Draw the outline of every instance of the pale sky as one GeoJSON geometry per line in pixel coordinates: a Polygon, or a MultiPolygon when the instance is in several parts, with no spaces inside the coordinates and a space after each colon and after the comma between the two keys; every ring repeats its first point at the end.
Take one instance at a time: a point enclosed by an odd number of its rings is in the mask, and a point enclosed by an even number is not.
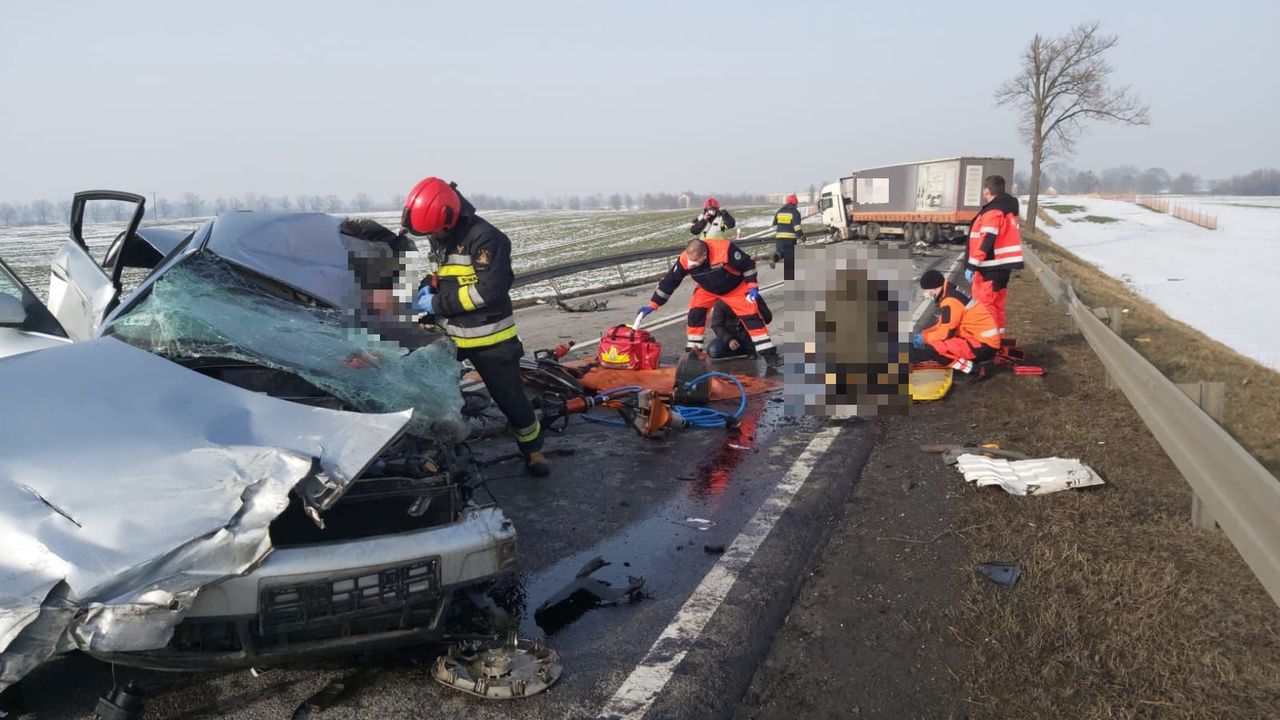
{"type": "Polygon", "coordinates": [[[0,200],[23,201],[100,187],[170,195],[321,194],[389,196],[432,174],[457,180],[464,191],[521,196],[674,190],[778,192],[799,189],[862,167],[958,155],[1012,155],[1028,169],[1014,111],[993,106],[992,91],[1015,72],[1021,50],[1034,33],[1060,34],[1079,21],[1096,19],[1122,39],[1111,55],[1117,83],[1132,85],[1151,106],[1151,128],[1093,127],[1070,164],[1095,170],[1122,163],[1220,177],[1280,163],[1280,60],[1272,50],[1280,12],[1271,2],[1057,3],[851,2],[323,2],[5,2],[0,10],[0,200]]]}

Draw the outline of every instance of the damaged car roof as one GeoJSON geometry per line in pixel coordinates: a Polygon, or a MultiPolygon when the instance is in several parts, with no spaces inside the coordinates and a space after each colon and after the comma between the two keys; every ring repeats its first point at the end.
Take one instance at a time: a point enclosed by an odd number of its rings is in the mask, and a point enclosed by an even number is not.
{"type": "Polygon", "coordinates": [[[5,388],[6,431],[0,434],[0,620],[0,690],[55,653],[74,648],[98,651],[126,651],[162,647],[201,587],[257,566],[271,549],[267,526],[287,505],[294,487],[319,510],[329,507],[379,453],[402,433],[412,413],[348,413],[298,404],[247,391],[207,377],[110,337],[0,360],[0,378],[5,388]]]}

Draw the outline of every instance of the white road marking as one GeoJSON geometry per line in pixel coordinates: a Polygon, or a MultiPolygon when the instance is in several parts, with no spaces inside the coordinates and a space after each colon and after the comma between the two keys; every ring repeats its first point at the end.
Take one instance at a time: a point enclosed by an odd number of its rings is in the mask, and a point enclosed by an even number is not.
{"type": "Polygon", "coordinates": [[[644,658],[596,716],[601,719],[618,720],[639,720],[645,716],[707,624],[734,586],[740,572],[750,564],[754,555],[788,507],[811,473],[815,464],[831,446],[842,428],[838,426],[829,426],[818,432],[789,469],[773,493],[760,507],[745,527],[685,602],[673,620],[657,639],[644,658]]]}

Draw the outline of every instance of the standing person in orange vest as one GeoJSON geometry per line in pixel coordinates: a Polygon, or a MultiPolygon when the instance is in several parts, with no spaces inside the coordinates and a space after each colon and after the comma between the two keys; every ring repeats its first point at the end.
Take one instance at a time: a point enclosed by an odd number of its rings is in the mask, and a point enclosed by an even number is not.
{"type": "Polygon", "coordinates": [[[919,282],[924,294],[939,304],[937,323],[921,332],[913,334],[911,357],[912,363],[929,361],[939,363],[970,376],[970,383],[986,378],[984,363],[994,358],[1000,343],[1000,335],[995,321],[985,306],[969,298],[955,288],[936,270],[929,270],[922,275],[919,282]]]}
{"type": "Polygon", "coordinates": [[[974,299],[987,307],[995,321],[1000,335],[1005,334],[1007,287],[1011,271],[1023,267],[1023,262],[1019,224],[1019,201],[1005,192],[1006,185],[1004,177],[993,175],[984,179],[981,196],[984,204],[971,226],[969,235],[966,280],[970,282],[974,299]]]}
{"type": "Polygon", "coordinates": [[[686,276],[691,276],[698,285],[689,304],[687,320],[687,349],[703,351],[708,313],[719,299],[741,320],[757,355],[764,358],[770,367],[777,367],[781,362],[759,309],[760,298],[755,260],[725,237],[709,237],[702,239],[692,238],[665,277],[661,280],[650,301],[639,310],[641,319],[665,304],[686,276]]]}

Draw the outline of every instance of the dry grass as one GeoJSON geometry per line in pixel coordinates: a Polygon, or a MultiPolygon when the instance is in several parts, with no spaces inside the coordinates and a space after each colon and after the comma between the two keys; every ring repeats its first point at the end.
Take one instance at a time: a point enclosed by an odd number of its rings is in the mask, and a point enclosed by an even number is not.
{"type": "MultiPolygon", "coordinates": [[[[1280,612],[1221,533],[1193,529],[1189,521],[1190,489],[1120,392],[1104,389],[1102,365],[1029,273],[1020,273],[1011,286],[1009,317],[1032,362],[1046,367],[1046,378],[1022,378],[1003,373],[972,389],[961,388],[949,402],[968,415],[975,438],[1039,456],[1079,457],[1100,472],[1109,484],[1099,488],[1026,498],[1011,497],[993,488],[969,490],[965,525],[979,525],[965,534],[970,563],[1019,560],[1025,573],[1015,588],[1006,591],[974,576],[955,612],[952,635],[970,649],[971,661],[962,679],[974,718],[1247,718],[1280,717],[1280,612]]],[[[1040,255],[1058,263],[1097,304],[1122,304],[1117,291],[1073,260],[1044,248],[1040,255]]],[[[1128,300],[1134,330],[1154,335],[1153,342],[1186,348],[1177,328],[1161,330],[1148,310],[1128,300]]],[[[1191,352],[1207,363],[1212,349],[1191,352]]]]}
{"type": "MultiPolygon", "coordinates": [[[[1226,384],[1226,410],[1224,427],[1273,474],[1280,473],[1280,374],[1240,354],[1189,326],[1168,317],[1158,307],[1134,293],[1120,281],[1108,276],[1089,263],[1058,246],[1042,234],[1030,238],[1039,256],[1065,278],[1073,279],[1077,293],[1085,303],[1093,307],[1121,307],[1126,309],[1121,334],[1146,358],[1174,382],[1220,381],[1226,384]]],[[[1260,332],[1266,332],[1267,313],[1261,308],[1257,321],[1260,332]]]]}

